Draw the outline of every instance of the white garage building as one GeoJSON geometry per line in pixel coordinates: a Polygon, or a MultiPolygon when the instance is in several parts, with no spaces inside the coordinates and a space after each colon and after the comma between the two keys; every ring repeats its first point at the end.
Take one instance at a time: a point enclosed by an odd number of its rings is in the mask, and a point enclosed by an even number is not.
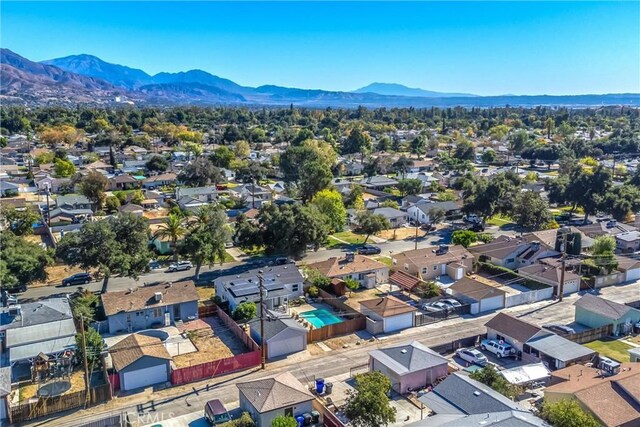
{"type": "Polygon", "coordinates": [[[414,326],[414,321],[416,308],[408,304],[393,296],[388,296],[381,298],[377,298],[360,302],[361,307],[361,311],[367,318],[367,329],[371,334],[382,333],[387,333],[402,330],[414,326]]]}
{"type": "Polygon", "coordinates": [[[168,382],[170,377],[170,367],[171,357],[159,338],[134,333],[111,347],[109,351],[111,357],[113,368],[119,375],[121,390],[131,390],[168,382]]]}
{"type": "Polygon", "coordinates": [[[505,303],[506,293],[498,288],[488,285],[467,277],[464,277],[450,286],[446,291],[463,302],[471,305],[470,310],[471,315],[495,310],[505,307],[505,303]]]}

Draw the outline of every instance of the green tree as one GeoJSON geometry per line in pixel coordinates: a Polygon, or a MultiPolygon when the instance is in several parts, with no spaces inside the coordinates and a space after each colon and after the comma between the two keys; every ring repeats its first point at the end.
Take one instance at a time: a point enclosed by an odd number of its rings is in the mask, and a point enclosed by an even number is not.
{"type": "Polygon", "coordinates": [[[153,235],[153,239],[169,239],[173,254],[173,261],[178,262],[178,256],[177,243],[179,239],[186,235],[187,231],[185,223],[183,218],[174,214],[169,214],[164,223],[160,224],[153,235]]]}
{"type": "Polygon", "coordinates": [[[136,189],[138,190],[133,190],[130,197],[130,203],[140,205],[145,199],[144,192],[143,194],[142,190],[136,189]]]}
{"type": "Polygon", "coordinates": [[[325,189],[320,191],[313,197],[312,202],[318,210],[326,219],[330,233],[342,231],[346,223],[347,213],[341,195],[336,190],[330,189],[325,189]]]}
{"type": "Polygon", "coordinates": [[[102,210],[102,206],[106,197],[105,191],[106,191],[108,180],[104,175],[96,171],[91,171],[83,178],[81,180],[79,184],[80,193],[82,194],[93,203],[98,211],[102,210]]]}
{"type": "Polygon", "coordinates": [[[345,413],[354,427],[386,426],[396,421],[396,409],[390,405],[388,394],[391,389],[391,381],[383,373],[376,371],[363,374],[358,374],[355,379],[355,391],[349,390],[347,393],[347,398],[345,408],[345,413]]]}
{"type": "Polygon", "coordinates": [[[472,231],[468,230],[457,230],[452,233],[452,243],[455,245],[460,245],[467,248],[473,243],[477,241],[476,233],[472,231]]]}
{"type": "Polygon", "coordinates": [[[564,399],[554,403],[545,401],[542,408],[541,417],[555,427],[599,427],[600,423],[590,414],[584,411],[577,401],[572,399],[564,399]]]}
{"type": "Polygon", "coordinates": [[[360,153],[363,159],[365,154],[371,152],[371,138],[368,133],[359,127],[353,127],[349,133],[346,140],[343,145],[342,150],[343,154],[349,154],[360,153]]]}
{"type": "Polygon", "coordinates": [[[525,130],[519,130],[509,135],[509,140],[510,148],[512,152],[517,154],[521,152],[525,148],[526,148],[530,140],[529,133],[525,130]]]}
{"type": "Polygon", "coordinates": [[[604,269],[609,273],[615,269],[618,264],[614,254],[616,249],[616,241],[615,237],[606,235],[607,236],[600,236],[596,237],[591,248],[591,252],[595,265],[604,269]]]}
{"type": "Polygon", "coordinates": [[[224,261],[226,253],[224,244],[230,240],[230,230],[227,224],[227,218],[225,213],[220,209],[206,207],[201,214],[205,216],[197,227],[189,232],[181,246],[180,251],[196,264],[195,279],[198,281],[201,267],[205,263],[212,265],[218,261],[221,265],[224,261]]]}
{"type": "Polygon", "coordinates": [[[547,134],[547,138],[550,139],[552,135],[555,128],[555,122],[553,118],[550,117],[546,119],[545,123],[545,127],[547,134]]]}
{"type": "Polygon", "coordinates": [[[249,143],[247,141],[241,140],[242,141],[237,141],[235,147],[235,156],[240,159],[243,159],[249,157],[251,151],[249,143]]]}
{"type": "Polygon", "coordinates": [[[41,218],[40,214],[35,206],[29,204],[24,210],[17,210],[12,206],[8,205],[0,207],[0,218],[5,220],[11,232],[18,236],[31,234],[33,233],[33,229],[32,225],[40,220],[41,218]]]}
{"type": "Polygon", "coordinates": [[[217,167],[222,168],[229,168],[231,163],[235,158],[235,154],[233,150],[225,146],[221,146],[214,150],[213,154],[210,157],[211,162],[217,167]]]}
{"type": "Polygon", "coordinates": [[[73,163],[67,160],[61,159],[55,159],[54,171],[57,177],[69,177],[75,174],[76,169],[73,163]]]}
{"type": "Polygon", "coordinates": [[[43,249],[40,245],[30,242],[15,235],[11,231],[0,231],[0,283],[2,287],[8,289],[21,287],[25,287],[29,284],[35,281],[41,281],[47,278],[45,267],[53,264],[54,260],[49,252],[43,249]]]}
{"type": "Polygon", "coordinates": [[[114,274],[135,279],[147,268],[151,255],[147,248],[147,241],[148,225],[144,218],[131,214],[121,214],[98,222],[91,222],[86,224],[76,233],[67,233],[60,241],[56,249],[56,255],[70,265],[80,267],[85,270],[95,268],[103,276],[102,293],[107,292],[109,279],[114,274]]]}
{"type": "Polygon", "coordinates": [[[312,161],[306,163],[304,167],[300,172],[300,178],[299,183],[300,193],[303,203],[305,203],[313,198],[316,193],[329,187],[331,183],[333,176],[329,165],[320,161],[312,161]]]}
{"type": "Polygon", "coordinates": [[[198,187],[219,183],[222,179],[221,171],[211,163],[209,159],[200,157],[188,164],[181,173],[182,180],[189,185],[198,187]]]}
{"type": "Polygon", "coordinates": [[[424,154],[426,148],[427,142],[425,137],[421,135],[419,135],[411,141],[410,145],[412,154],[424,154]]]}
{"type": "Polygon", "coordinates": [[[343,280],[346,286],[349,290],[351,296],[352,291],[359,289],[360,285],[360,284],[357,280],[350,277],[348,277],[343,280]]]}
{"type": "Polygon", "coordinates": [[[298,423],[297,422],[292,416],[288,416],[282,415],[273,419],[271,426],[274,427],[298,427],[298,423]]]}
{"type": "Polygon", "coordinates": [[[420,194],[423,188],[423,184],[421,180],[417,179],[402,179],[398,181],[397,187],[403,197],[409,195],[413,195],[420,194]]]}
{"type": "MultiPolygon", "coordinates": [[[[96,329],[90,327],[85,330],[85,337],[84,342],[87,351],[86,355],[89,369],[99,370],[101,365],[101,359],[100,355],[106,346],[102,337],[96,329]]],[[[81,360],[84,358],[83,354],[84,350],[82,334],[81,332],[76,334],[76,344],[77,348],[76,353],[77,357],[81,360]]]]}
{"type": "Polygon", "coordinates": [[[410,168],[414,165],[414,161],[410,159],[403,155],[397,161],[393,163],[393,169],[404,179],[410,168]]]}
{"type": "Polygon", "coordinates": [[[511,384],[498,372],[494,365],[490,364],[481,369],[473,372],[470,376],[471,378],[484,384],[496,391],[511,399],[513,399],[519,394],[520,390],[518,387],[511,384]]]}
{"type": "Polygon", "coordinates": [[[152,172],[165,172],[169,167],[169,163],[163,156],[153,155],[145,164],[147,169],[152,172]]]}
{"type": "Polygon", "coordinates": [[[291,145],[294,146],[299,146],[305,141],[314,139],[315,137],[314,133],[311,130],[304,128],[300,130],[299,130],[297,134],[293,140],[291,141],[291,145]]]}
{"type": "Polygon", "coordinates": [[[487,163],[491,163],[495,161],[496,159],[496,154],[494,150],[488,149],[490,150],[486,150],[482,153],[481,158],[482,162],[487,163]]]}
{"type": "Polygon", "coordinates": [[[554,219],[549,209],[548,203],[542,199],[539,193],[531,191],[527,191],[519,193],[514,201],[510,216],[519,226],[534,231],[543,229],[546,224],[554,219]]]}
{"type": "Polygon", "coordinates": [[[473,144],[465,139],[461,139],[456,145],[454,155],[455,159],[473,161],[475,160],[475,152],[473,144]]]}
{"type": "Polygon", "coordinates": [[[234,320],[241,322],[247,322],[257,316],[257,308],[255,302],[248,301],[238,304],[233,311],[232,316],[234,320]]]}
{"type": "Polygon", "coordinates": [[[428,211],[429,219],[430,223],[434,225],[435,225],[441,222],[445,219],[446,215],[446,211],[444,209],[440,208],[433,208],[428,211]]]}
{"type": "Polygon", "coordinates": [[[99,298],[92,292],[85,289],[71,300],[71,305],[73,317],[78,320],[82,319],[85,323],[86,327],[94,320],[97,308],[100,302],[99,298]]]}
{"type": "Polygon", "coordinates": [[[362,233],[367,234],[363,244],[366,243],[371,235],[382,231],[391,228],[391,224],[383,215],[379,214],[374,214],[370,211],[359,212],[356,220],[358,225],[357,229],[362,233]]]}
{"type": "Polygon", "coordinates": [[[120,199],[117,196],[113,195],[114,196],[110,196],[106,197],[105,202],[105,208],[107,213],[112,213],[116,212],[121,205],[120,199]]]}

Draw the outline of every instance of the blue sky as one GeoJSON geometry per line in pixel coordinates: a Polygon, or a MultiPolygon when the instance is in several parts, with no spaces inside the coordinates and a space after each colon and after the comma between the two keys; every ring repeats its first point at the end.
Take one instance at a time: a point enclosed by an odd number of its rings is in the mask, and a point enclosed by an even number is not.
{"type": "Polygon", "coordinates": [[[107,61],[142,69],[152,74],[162,71],[182,71],[199,68],[246,85],[276,84],[285,86],[334,90],[352,90],[373,82],[392,82],[432,90],[476,93],[481,95],[514,94],[558,94],[640,92],[640,2],[483,2],[333,3],[168,2],[2,2],[1,45],[35,61],[82,53],[93,54],[107,61]]]}

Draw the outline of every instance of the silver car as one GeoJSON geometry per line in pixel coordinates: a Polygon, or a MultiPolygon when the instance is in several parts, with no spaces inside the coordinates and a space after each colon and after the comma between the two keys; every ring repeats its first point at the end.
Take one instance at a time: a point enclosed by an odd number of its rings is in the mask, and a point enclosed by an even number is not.
{"type": "Polygon", "coordinates": [[[456,351],[456,355],[461,359],[467,362],[471,363],[476,364],[483,367],[488,363],[488,360],[484,354],[474,348],[464,348],[456,351]]]}
{"type": "Polygon", "coordinates": [[[193,266],[191,262],[189,261],[180,261],[178,262],[170,265],[167,271],[170,272],[181,271],[185,271],[191,269],[193,266]]]}

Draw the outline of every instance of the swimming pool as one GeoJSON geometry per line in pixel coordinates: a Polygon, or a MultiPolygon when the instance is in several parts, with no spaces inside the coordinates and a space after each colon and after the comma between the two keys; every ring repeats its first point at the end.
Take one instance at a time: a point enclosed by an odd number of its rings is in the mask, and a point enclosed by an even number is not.
{"type": "Polygon", "coordinates": [[[319,309],[311,311],[305,312],[299,315],[306,320],[314,326],[314,328],[320,328],[324,326],[334,324],[341,323],[342,319],[334,315],[329,311],[325,309],[319,309]]]}

